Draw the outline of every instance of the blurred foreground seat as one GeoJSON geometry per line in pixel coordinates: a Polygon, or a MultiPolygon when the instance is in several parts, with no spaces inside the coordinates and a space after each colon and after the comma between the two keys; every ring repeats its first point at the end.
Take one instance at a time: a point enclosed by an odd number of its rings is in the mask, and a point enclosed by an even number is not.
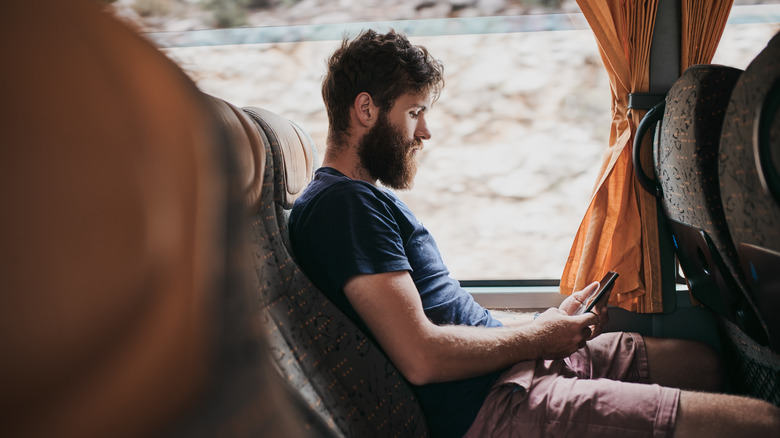
{"type": "MultiPolygon", "coordinates": [[[[270,362],[262,329],[257,322],[257,300],[248,295],[245,210],[242,189],[228,143],[242,134],[230,131],[192,82],[153,46],[98,9],[100,2],[88,0],[30,0],[0,3],[0,85],[4,99],[0,121],[0,278],[2,282],[0,316],[0,437],[301,436],[300,422],[290,418],[297,409],[270,362]]],[[[262,185],[262,164],[254,182],[262,185]]]]}

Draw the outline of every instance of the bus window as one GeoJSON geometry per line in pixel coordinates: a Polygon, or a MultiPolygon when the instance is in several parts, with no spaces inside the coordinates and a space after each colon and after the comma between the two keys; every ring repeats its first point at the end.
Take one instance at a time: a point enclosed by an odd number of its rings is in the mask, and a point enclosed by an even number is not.
{"type": "MultiPolygon", "coordinates": [[[[207,25],[184,21],[167,25],[148,17],[144,22],[149,35],[190,74],[203,90],[241,106],[259,106],[280,113],[304,126],[319,147],[324,149],[327,121],[319,90],[325,62],[345,34],[354,35],[364,28],[394,29],[406,33],[414,43],[426,45],[445,65],[446,87],[428,117],[433,137],[425,144],[414,189],[398,193],[433,233],[454,277],[463,280],[558,279],[593,189],[610,129],[609,87],[593,35],[573,0],[527,2],[478,2],[468,7],[452,2],[376,2],[356,8],[345,3],[287,2],[256,2],[272,6],[254,10],[237,22],[251,27],[176,32],[176,27],[203,28],[207,25]]],[[[776,2],[737,1],[713,62],[744,68],[778,29],[780,5],[776,2]]]]}

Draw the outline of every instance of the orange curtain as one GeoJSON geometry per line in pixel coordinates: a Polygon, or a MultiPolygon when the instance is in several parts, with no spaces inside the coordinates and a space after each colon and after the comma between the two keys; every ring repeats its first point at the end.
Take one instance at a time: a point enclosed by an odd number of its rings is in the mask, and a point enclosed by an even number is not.
{"type": "Polygon", "coordinates": [[[727,19],[734,0],[711,0],[707,1],[695,0],[681,0],[681,20],[682,24],[681,35],[681,65],[682,71],[690,65],[710,63],[713,57],[724,30],[727,19]]]}
{"type": "MultiPolygon", "coordinates": [[[[650,48],[658,0],[576,0],[594,33],[602,60],[607,71],[612,95],[612,122],[608,148],[603,157],[600,173],[591,201],[575,237],[561,280],[561,293],[569,294],[600,278],[610,269],[621,274],[613,290],[610,303],[636,312],[659,312],[663,310],[657,224],[656,199],[636,185],[631,155],[635,130],[646,111],[627,110],[628,93],[648,91],[650,48]]],[[[683,69],[693,62],[709,62],[723,29],[731,2],[682,0],[682,19],[683,69]],[[713,13],[713,3],[724,3],[725,12],[713,13]],[[705,42],[711,43],[712,49],[705,48],[705,42]]],[[[650,162],[650,148],[645,147],[647,158],[646,163],[650,162]]]]}

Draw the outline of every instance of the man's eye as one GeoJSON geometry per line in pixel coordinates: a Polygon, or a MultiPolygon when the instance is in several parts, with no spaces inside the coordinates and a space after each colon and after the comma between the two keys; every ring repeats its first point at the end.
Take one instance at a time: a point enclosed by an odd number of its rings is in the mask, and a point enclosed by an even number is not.
{"type": "Polygon", "coordinates": [[[413,118],[417,118],[419,114],[419,112],[410,112],[411,117],[413,118]]]}

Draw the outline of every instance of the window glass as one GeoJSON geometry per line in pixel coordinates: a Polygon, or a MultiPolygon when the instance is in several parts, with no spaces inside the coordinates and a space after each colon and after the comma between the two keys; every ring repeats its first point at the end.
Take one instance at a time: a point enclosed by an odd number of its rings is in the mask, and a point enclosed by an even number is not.
{"type": "MultiPolygon", "coordinates": [[[[432,135],[420,157],[419,171],[414,190],[398,193],[434,235],[454,276],[462,279],[555,278],[559,276],[572,239],[588,201],[610,127],[608,83],[591,34],[586,30],[559,31],[412,37],[413,42],[424,45],[445,64],[446,85],[441,97],[427,116],[432,135]]],[[[241,106],[261,106],[295,120],[307,129],[319,147],[324,147],[328,126],[319,90],[326,58],[339,45],[338,41],[217,46],[168,49],[168,53],[187,70],[203,90],[241,106]]]]}
{"type": "Polygon", "coordinates": [[[117,14],[135,23],[147,32],[171,31],[185,31],[226,28],[272,26],[323,25],[360,22],[374,22],[431,19],[453,19],[481,17],[521,16],[539,14],[564,13],[578,13],[579,9],[574,0],[323,0],[103,0],[117,14]]]}
{"type": "MultiPolygon", "coordinates": [[[[341,37],[371,27],[381,31],[391,27],[410,35],[411,41],[425,46],[445,64],[446,88],[427,118],[433,135],[422,154],[415,188],[399,194],[433,233],[454,277],[461,279],[559,279],[574,236],[589,201],[610,129],[610,91],[594,38],[573,1],[543,0],[524,2],[505,0],[469,2],[446,1],[418,2],[381,0],[366,2],[312,0],[288,1],[243,1],[251,6],[243,28],[197,31],[191,29],[214,27],[202,12],[193,16],[169,10],[158,19],[154,14],[139,18],[150,36],[192,76],[202,90],[240,106],[261,106],[301,124],[323,151],[328,123],[319,91],[327,57],[339,46],[341,37]]],[[[744,68],[779,29],[780,6],[777,1],[745,7],[738,0],[713,62],[744,68]]],[[[201,2],[163,2],[194,10],[201,2]]],[[[126,8],[133,2],[119,1],[126,8]]]]}
{"type": "Polygon", "coordinates": [[[589,30],[575,30],[425,38],[420,41],[444,61],[448,84],[429,117],[433,136],[422,158],[415,189],[400,195],[432,231],[454,276],[461,279],[559,278],[573,238],[588,203],[609,133],[609,87],[593,38],[589,30]]]}

